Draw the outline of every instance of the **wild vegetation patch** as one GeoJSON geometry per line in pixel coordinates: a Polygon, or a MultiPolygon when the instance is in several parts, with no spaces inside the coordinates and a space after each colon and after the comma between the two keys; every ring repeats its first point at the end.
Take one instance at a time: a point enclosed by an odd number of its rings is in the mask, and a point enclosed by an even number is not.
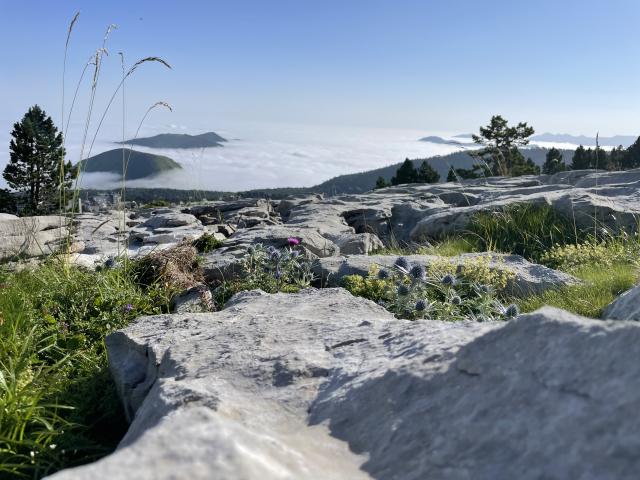
{"type": "Polygon", "coordinates": [[[361,296],[377,302],[399,318],[412,319],[434,319],[450,321],[463,320],[488,321],[508,318],[517,314],[519,308],[515,305],[505,306],[501,301],[505,287],[512,276],[508,270],[491,268],[490,263],[490,256],[480,256],[457,265],[445,258],[427,265],[412,264],[404,257],[398,257],[392,269],[380,269],[373,265],[368,277],[352,275],[343,278],[343,286],[354,295],[361,296]]]}
{"type": "Polygon", "coordinates": [[[287,292],[292,293],[309,287],[314,279],[314,274],[312,268],[312,262],[303,249],[299,248],[300,241],[296,238],[290,238],[288,247],[281,249],[260,244],[252,245],[243,258],[240,275],[235,279],[223,282],[214,292],[217,305],[222,305],[235,294],[241,291],[259,289],[268,293],[287,292]]]}
{"type": "Polygon", "coordinates": [[[114,449],[127,428],[108,368],[104,340],[107,334],[126,325],[137,316],[167,312],[170,297],[160,283],[143,287],[123,267],[107,268],[94,272],[51,260],[38,268],[3,274],[0,296],[0,435],[0,478],[38,478],[56,470],[96,459],[114,449]]]}

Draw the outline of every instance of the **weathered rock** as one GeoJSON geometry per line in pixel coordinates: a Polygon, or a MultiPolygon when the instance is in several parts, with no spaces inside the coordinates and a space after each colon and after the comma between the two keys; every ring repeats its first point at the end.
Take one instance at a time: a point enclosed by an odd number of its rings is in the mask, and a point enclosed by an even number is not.
{"type": "Polygon", "coordinates": [[[5,215],[0,220],[0,260],[8,260],[18,257],[37,257],[57,252],[70,240],[68,227],[69,223],[68,219],[60,216],[46,216],[24,217],[19,218],[12,215],[5,215]]]}
{"type": "Polygon", "coordinates": [[[380,307],[336,288],[289,295],[251,292],[236,296],[225,310],[215,313],[143,317],[126,329],[106,338],[111,366],[127,415],[133,423],[115,453],[93,464],[61,472],[51,477],[57,480],[84,479],[286,479],[472,479],[519,478],[635,479],[640,463],[636,450],[640,421],[633,412],[640,399],[640,389],[633,387],[640,373],[640,324],[587,320],[550,307],[506,323],[483,324],[396,320],[380,307]]]}
{"type": "Polygon", "coordinates": [[[603,311],[602,318],[608,320],[621,320],[640,321],[640,284],[625,292],[608,305],[603,311]]]}
{"type": "Polygon", "coordinates": [[[359,234],[345,234],[333,239],[334,243],[338,246],[341,255],[366,254],[385,247],[381,241],[375,234],[367,233],[361,233],[359,234]]]}
{"type": "MultiPolygon", "coordinates": [[[[456,256],[449,259],[455,266],[462,266],[472,264],[476,261],[489,256],[489,267],[498,271],[507,271],[516,274],[507,282],[506,291],[520,297],[542,293],[547,290],[580,283],[577,279],[568,274],[551,269],[541,265],[530,263],[520,256],[491,253],[472,253],[456,256]]],[[[317,285],[334,287],[340,286],[343,278],[348,275],[358,274],[366,277],[372,266],[390,269],[398,257],[387,255],[354,255],[317,259],[313,266],[314,272],[317,277],[317,285]]],[[[448,258],[432,255],[410,255],[405,257],[413,264],[420,264],[428,267],[431,263],[444,261],[448,258]]]]}
{"type": "Polygon", "coordinates": [[[172,299],[171,306],[171,312],[179,314],[194,313],[199,313],[211,311],[214,307],[212,294],[210,289],[205,284],[199,284],[181,293],[172,299]]]}

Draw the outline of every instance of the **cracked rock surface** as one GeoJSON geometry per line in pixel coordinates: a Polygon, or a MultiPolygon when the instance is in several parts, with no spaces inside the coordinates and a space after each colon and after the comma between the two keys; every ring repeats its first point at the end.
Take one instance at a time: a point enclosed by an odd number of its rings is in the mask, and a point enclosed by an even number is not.
{"type": "Polygon", "coordinates": [[[56,473],[54,479],[270,479],[541,479],[636,479],[640,462],[637,453],[640,423],[635,412],[640,401],[640,389],[634,387],[640,374],[640,325],[633,322],[602,322],[579,317],[548,307],[505,323],[479,323],[397,320],[379,306],[337,288],[270,295],[257,291],[236,295],[223,311],[204,314],[182,314],[145,317],[107,338],[111,369],[132,426],[116,451],[96,463],[56,473]]]}

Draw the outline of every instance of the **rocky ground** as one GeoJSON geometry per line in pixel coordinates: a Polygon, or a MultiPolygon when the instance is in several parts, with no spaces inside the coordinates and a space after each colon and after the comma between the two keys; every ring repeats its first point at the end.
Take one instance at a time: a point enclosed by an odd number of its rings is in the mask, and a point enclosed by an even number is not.
{"type": "MultiPolygon", "coordinates": [[[[254,291],[236,295],[220,312],[146,317],[107,338],[110,363],[131,427],[115,453],[93,464],[60,472],[51,478],[356,479],[635,478],[640,459],[635,450],[639,440],[633,414],[640,398],[633,385],[640,363],[640,326],[632,322],[589,320],[550,307],[503,323],[400,321],[379,306],[335,288],[321,288],[290,294],[269,295],[254,291]]],[[[207,254],[203,266],[209,284],[238,275],[240,257],[255,243],[283,247],[291,236],[297,238],[316,261],[317,286],[335,287],[344,275],[367,272],[371,264],[386,265],[395,257],[367,255],[386,244],[419,242],[463,228],[476,211],[497,211],[516,202],[546,203],[584,227],[593,224],[594,216],[609,229],[636,228],[640,207],[640,171],[601,173],[577,171],[553,175],[450,184],[397,186],[364,194],[326,198],[314,194],[275,202],[249,199],[178,208],[77,215],[72,221],[58,217],[0,218],[1,257],[33,257],[61,249],[60,235],[71,230],[72,261],[92,268],[123,252],[138,257],[208,233],[224,240],[224,246],[207,254]]],[[[511,255],[492,255],[492,266],[515,271],[509,288],[516,294],[526,295],[577,282],[573,277],[511,255]]],[[[640,320],[638,288],[621,295],[605,312],[605,319],[640,320]]],[[[427,264],[434,259],[424,255],[411,260],[427,264]]]]}

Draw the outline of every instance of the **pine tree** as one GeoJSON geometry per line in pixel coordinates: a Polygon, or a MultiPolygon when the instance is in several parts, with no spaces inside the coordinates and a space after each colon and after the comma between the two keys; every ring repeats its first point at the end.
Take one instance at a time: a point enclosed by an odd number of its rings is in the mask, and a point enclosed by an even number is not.
{"type": "Polygon", "coordinates": [[[545,161],[542,169],[542,173],[547,174],[553,174],[567,170],[566,169],[566,165],[563,159],[563,155],[557,148],[552,148],[547,152],[545,161]]]}
{"type": "Polygon", "coordinates": [[[386,181],[384,177],[380,176],[379,176],[376,181],[376,183],[374,189],[378,189],[383,188],[390,186],[390,184],[386,181]]]}
{"type": "MultiPolygon", "coordinates": [[[[472,136],[474,143],[484,146],[479,150],[469,154],[474,157],[481,159],[488,167],[492,175],[511,176],[529,174],[535,171],[519,152],[518,147],[528,145],[530,136],[535,133],[534,129],[525,122],[521,122],[514,126],[509,126],[507,120],[498,114],[491,118],[489,125],[485,127],[480,127],[480,134],[472,136]]],[[[483,168],[482,164],[474,166],[474,170],[483,168]]]]}
{"type": "Polygon", "coordinates": [[[590,168],[590,159],[586,149],[581,145],[575,151],[572,159],[571,168],[573,170],[577,170],[586,169],[590,168]]]}
{"type": "Polygon", "coordinates": [[[456,172],[454,168],[452,166],[449,170],[446,181],[449,182],[456,182],[458,179],[457,175],[456,177],[456,172]]]}
{"type": "Polygon", "coordinates": [[[438,172],[431,166],[427,160],[423,160],[421,165],[417,172],[416,183],[436,183],[440,181],[440,176],[438,172]]]}
{"type": "Polygon", "coordinates": [[[621,163],[623,169],[631,169],[635,168],[640,167],[640,136],[625,152],[621,163]]]}
{"type": "Polygon", "coordinates": [[[418,175],[418,173],[414,166],[412,162],[407,158],[398,169],[395,176],[391,180],[391,184],[395,185],[413,183],[415,183],[418,175]]]}
{"type": "Polygon", "coordinates": [[[623,169],[623,164],[625,155],[625,151],[621,144],[615,148],[610,152],[608,166],[607,164],[607,169],[610,170],[615,171],[623,169]]]}
{"type": "Polygon", "coordinates": [[[61,183],[61,172],[60,166],[65,154],[62,144],[62,134],[58,132],[52,120],[39,106],[35,105],[29,109],[20,122],[14,124],[10,146],[10,161],[4,171],[3,176],[10,188],[26,194],[24,210],[34,214],[49,211],[56,203],[57,197],[61,184],[68,186],[74,174],[74,169],[69,161],[64,164],[64,177],[61,183]]]}

